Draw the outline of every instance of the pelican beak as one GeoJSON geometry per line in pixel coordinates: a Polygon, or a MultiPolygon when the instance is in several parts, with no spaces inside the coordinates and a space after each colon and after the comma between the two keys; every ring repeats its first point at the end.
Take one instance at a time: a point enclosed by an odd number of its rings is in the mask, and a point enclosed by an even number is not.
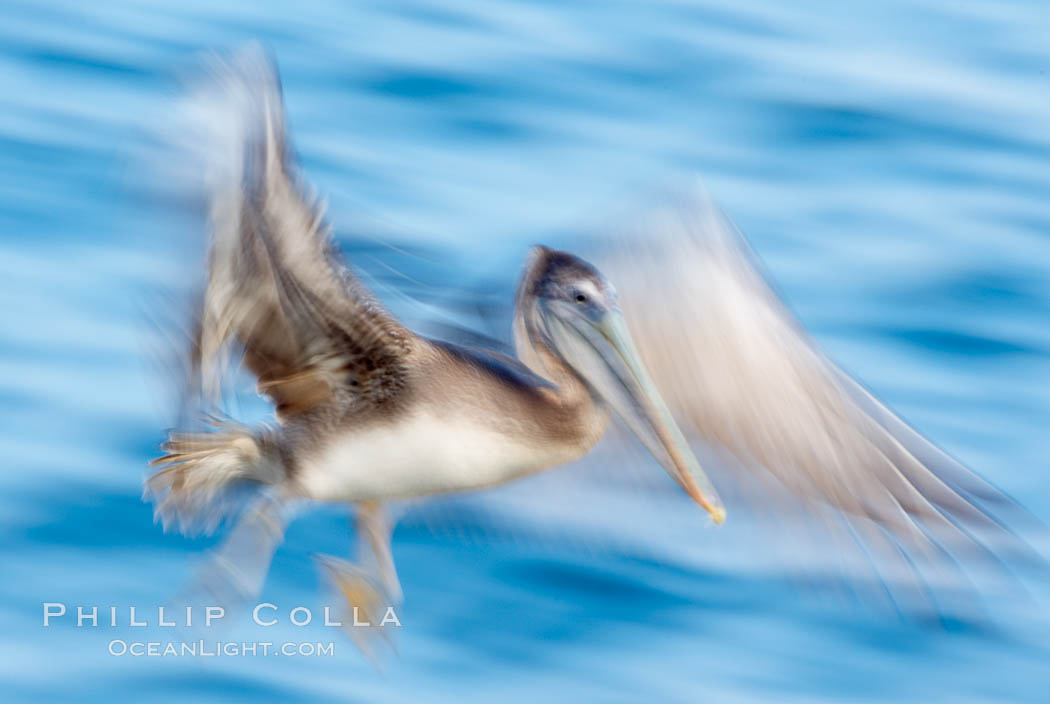
{"type": "Polygon", "coordinates": [[[568,309],[553,317],[559,323],[548,327],[554,342],[567,360],[588,383],[618,414],[682,489],[710,514],[715,524],[721,524],[725,519],[725,510],[718,496],[641,362],[622,315],[616,309],[597,312],[593,315],[571,314],[568,309]],[[565,334],[575,330],[576,335],[565,334]]]}

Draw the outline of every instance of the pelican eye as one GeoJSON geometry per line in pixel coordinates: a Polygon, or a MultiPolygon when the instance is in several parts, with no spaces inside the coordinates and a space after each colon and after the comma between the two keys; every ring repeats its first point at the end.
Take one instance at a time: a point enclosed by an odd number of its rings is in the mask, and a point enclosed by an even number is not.
{"type": "Polygon", "coordinates": [[[585,303],[588,299],[586,295],[582,293],[577,293],[575,297],[575,300],[580,303],[585,303]]]}

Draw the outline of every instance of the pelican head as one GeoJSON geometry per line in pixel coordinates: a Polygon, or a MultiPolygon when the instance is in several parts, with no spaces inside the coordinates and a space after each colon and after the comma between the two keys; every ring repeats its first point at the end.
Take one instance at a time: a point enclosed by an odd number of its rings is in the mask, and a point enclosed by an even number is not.
{"type": "Polygon", "coordinates": [[[725,511],[715,491],[648,374],[638,354],[618,305],[614,287],[593,265],[569,253],[537,247],[527,268],[519,294],[518,305],[525,331],[533,344],[542,345],[584,382],[595,401],[611,407],[687,494],[708,511],[717,525],[724,521],[725,511]]]}

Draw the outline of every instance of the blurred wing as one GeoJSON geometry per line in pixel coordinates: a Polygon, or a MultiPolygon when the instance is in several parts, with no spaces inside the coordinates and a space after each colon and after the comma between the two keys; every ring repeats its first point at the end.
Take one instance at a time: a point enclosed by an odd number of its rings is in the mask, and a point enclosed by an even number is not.
{"type": "Polygon", "coordinates": [[[748,248],[730,222],[711,203],[699,202],[659,213],[636,234],[599,242],[590,257],[618,289],[620,303],[635,341],[655,381],[685,431],[730,452],[748,474],[742,482],[771,474],[786,492],[810,506],[831,505],[847,519],[849,531],[876,564],[887,557],[911,563],[951,563],[960,551],[974,551],[996,562],[988,544],[974,535],[999,536],[1018,548],[1017,541],[991,515],[989,506],[1011,504],[1001,494],[918,435],[822,355],[756,270],[748,248]]]}
{"type": "Polygon", "coordinates": [[[221,362],[227,341],[235,340],[243,349],[245,364],[258,378],[259,388],[273,399],[281,416],[304,412],[342,396],[355,403],[375,405],[395,396],[404,383],[405,357],[411,353],[413,336],[387,313],[341,262],[323,218],[323,206],[302,192],[288,152],[280,87],[273,66],[258,49],[246,51],[234,63],[216,65],[209,100],[216,100],[224,113],[215,117],[233,123],[218,145],[222,161],[211,185],[212,244],[207,286],[199,323],[196,360],[204,392],[217,395],[223,370],[221,362]]]}

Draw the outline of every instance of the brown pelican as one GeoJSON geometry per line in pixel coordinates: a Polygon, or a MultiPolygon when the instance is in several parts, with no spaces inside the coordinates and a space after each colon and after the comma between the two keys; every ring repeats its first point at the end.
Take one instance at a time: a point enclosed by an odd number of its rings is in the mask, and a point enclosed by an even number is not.
{"type": "Polygon", "coordinates": [[[737,459],[742,477],[764,469],[806,504],[830,505],[851,518],[851,529],[872,553],[919,555],[981,543],[963,525],[1002,530],[979,504],[1002,497],[919,436],[823,357],[767,287],[729,224],[710,208],[693,218],[674,213],[645,236],[606,241],[594,250],[601,268],[567,252],[537,246],[526,263],[515,305],[514,334],[518,358],[424,338],[398,323],[340,260],[317,200],[307,195],[290,157],[280,92],[274,71],[265,59],[254,55],[217,74],[246,116],[244,129],[233,142],[235,167],[213,188],[208,276],[193,348],[194,382],[212,398],[220,387],[226,350],[237,347],[262,392],[275,404],[278,426],[250,428],[222,419],[206,432],[172,432],[147,486],[160,518],[188,529],[214,525],[233,486],[248,482],[271,490],[243,515],[219,556],[252,553],[251,565],[226,563],[243,592],[257,591],[283,531],[285,503],[296,498],[356,503],[359,533],[367,547],[359,565],[332,558],[323,562],[350,604],[369,611],[400,599],[383,502],[499,484],[580,458],[594,446],[615,414],[690,497],[721,524],[727,514],[686,437],[719,446],[737,459]]]}

